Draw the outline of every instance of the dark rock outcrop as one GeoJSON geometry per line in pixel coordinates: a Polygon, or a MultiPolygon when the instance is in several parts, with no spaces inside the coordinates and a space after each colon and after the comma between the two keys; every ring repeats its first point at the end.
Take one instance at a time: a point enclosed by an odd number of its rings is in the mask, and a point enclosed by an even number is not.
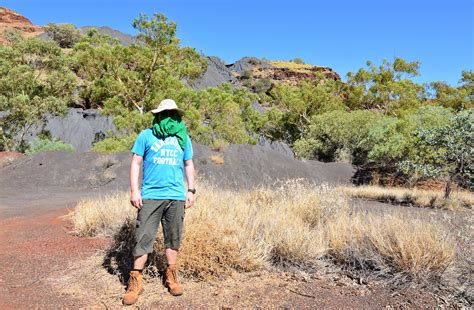
{"type": "Polygon", "coordinates": [[[243,57],[234,63],[227,66],[230,70],[240,75],[247,71],[251,71],[254,67],[265,68],[270,68],[271,66],[266,62],[259,59],[255,57],[243,57]]]}
{"type": "Polygon", "coordinates": [[[211,56],[207,57],[208,63],[207,69],[204,74],[193,83],[192,87],[196,89],[204,89],[210,87],[216,87],[224,83],[228,83],[235,84],[237,81],[235,77],[233,76],[232,71],[228,69],[223,61],[219,57],[211,56]]]}

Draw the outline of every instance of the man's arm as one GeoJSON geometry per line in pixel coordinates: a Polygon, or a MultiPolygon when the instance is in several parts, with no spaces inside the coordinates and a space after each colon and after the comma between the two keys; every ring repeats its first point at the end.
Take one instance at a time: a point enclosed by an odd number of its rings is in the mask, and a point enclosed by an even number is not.
{"type": "MultiPolygon", "coordinates": [[[[185,160],[184,163],[185,173],[188,186],[188,189],[194,189],[195,187],[195,170],[192,158],[191,160],[185,160]]],[[[186,195],[186,208],[192,207],[195,201],[195,194],[192,193],[188,191],[186,195]]]]}
{"type": "Polygon", "coordinates": [[[141,193],[139,187],[139,175],[141,167],[143,161],[143,157],[133,153],[132,157],[130,169],[130,186],[131,196],[130,201],[132,205],[138,209],[142,207],[143,203],[142,202],[141,193]]]}

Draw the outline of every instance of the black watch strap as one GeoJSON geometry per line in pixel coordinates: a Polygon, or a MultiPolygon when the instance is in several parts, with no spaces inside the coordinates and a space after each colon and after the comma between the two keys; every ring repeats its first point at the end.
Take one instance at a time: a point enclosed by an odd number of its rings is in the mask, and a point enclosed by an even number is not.
{"type": "Polygon", "coordinates": [[[194,189],[188,189],[188,192],[190,192],[194,194],[196,194],[196,189],[192,188],[194,189]]]}

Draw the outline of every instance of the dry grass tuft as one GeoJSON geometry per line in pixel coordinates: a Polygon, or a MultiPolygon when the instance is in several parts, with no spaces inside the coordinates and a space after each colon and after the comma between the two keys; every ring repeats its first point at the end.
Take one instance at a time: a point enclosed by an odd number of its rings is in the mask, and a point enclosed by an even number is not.
{"type": "Polygon", "coordinates": [[[129,196],[127,193],[120,193],[97,199],[90,199],[84,200],[77,205],[74,212],[71,215],[71,219],[74,225],[74,233],[80,236],[98,236],[112,237],[120,230],[126,219],[131,219],[135,217],[136,211],[130,207],[129,196]]]}
{"type": "Polygon", "coordinates": [[[224,161],[224,156],[221,154],[216,154],[211,156],[210,155],[210,159],[214,164],[219,165],[220,165],[224,164],[225,160],[224,161]]]}
{"type": "Polygon", "coordinates": [[[342,187],[341,190],[345,193],[352,197],[364,198],[386,202],[397,203],[404,203],[411,204],[418,207],[426,207],[448,209],[454,209],[462,207],[467,207],[472,208],[474,205],[474,194],[466,191],[456,191],[451,193],[450,199],[444,199],[444,193],[441,191],[434,191],[417,189],[399,188],[389,188],[377,186],[358,186],[356,187],[342,187]]]}
{"type": "MultiPolygon", "coordinates": [[[[201,183],[196,206],[186,211],[183,240],[179,262],[186,277],[203,280],[219,278],[235,271],[249,271],[271,266],[289,266],[310,267],[319,259],[325,257],[345,266],[365,270],[386,276],[396,274],[418,281],[440,274],[454,261],[455,246],[448,234],[439,226],[419,220],[411,220],[398,216],[366,215],[350,212],[348,205],[348,199],[337,190],[326,186],[315,186],[296,180],[273,185],[271,189],[261,188],[250,191],[236,192],[201,183]]],[[[129,204],[126,194],[99,201],[84,201],[76,209],[73,219],[76,231],[80,235],[114,235],[115,243],[106,258],[106,265],[115,273],[126,275],[131,261],[130,254],[134,228],[133,221],[136,212],[129,204]]],[[[149,273],[158,274],[162,267],[163,240],[159,231],[154,253],[150,260],[149,273]]]]}
{"type": "Polygon", "coordinates": [[[330,247],[329,255],[341,264],[356,265],[360,269],[383,273],[395,273],[398,277],[405,276],[418,282],[423,279],[427,279],[434,275],[438,275],[448,267],[455,260],[455,249],[451,239],[445,230],[433,224],[414,219],[391,216],[385,216],[363,215],[359,213],[351,216],[345,215],[328,224],[327,230],[330,247]]]}

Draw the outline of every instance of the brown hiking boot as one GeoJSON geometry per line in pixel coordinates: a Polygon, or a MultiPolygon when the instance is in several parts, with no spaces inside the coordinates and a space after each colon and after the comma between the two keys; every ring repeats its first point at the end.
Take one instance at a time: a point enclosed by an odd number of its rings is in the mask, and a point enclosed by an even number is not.
{"type": "Polygon", "coordinates": [[[166,286],[171,294],[175,296],[178,296],[183,294],[183,286],[178,282],[176,265],[169,265],[166,269],[166,283],[165,281],[166,286]]]}
{"type": "Polygon", "coordinates": [[[142,277],[143,277],[141,273],[137,271],[131,271],[127,290],[123,297],[122,301],[124,305],[131,305],[135,303],[138,299],[138,297],[144,290],[142,282],[142,277]]]}

